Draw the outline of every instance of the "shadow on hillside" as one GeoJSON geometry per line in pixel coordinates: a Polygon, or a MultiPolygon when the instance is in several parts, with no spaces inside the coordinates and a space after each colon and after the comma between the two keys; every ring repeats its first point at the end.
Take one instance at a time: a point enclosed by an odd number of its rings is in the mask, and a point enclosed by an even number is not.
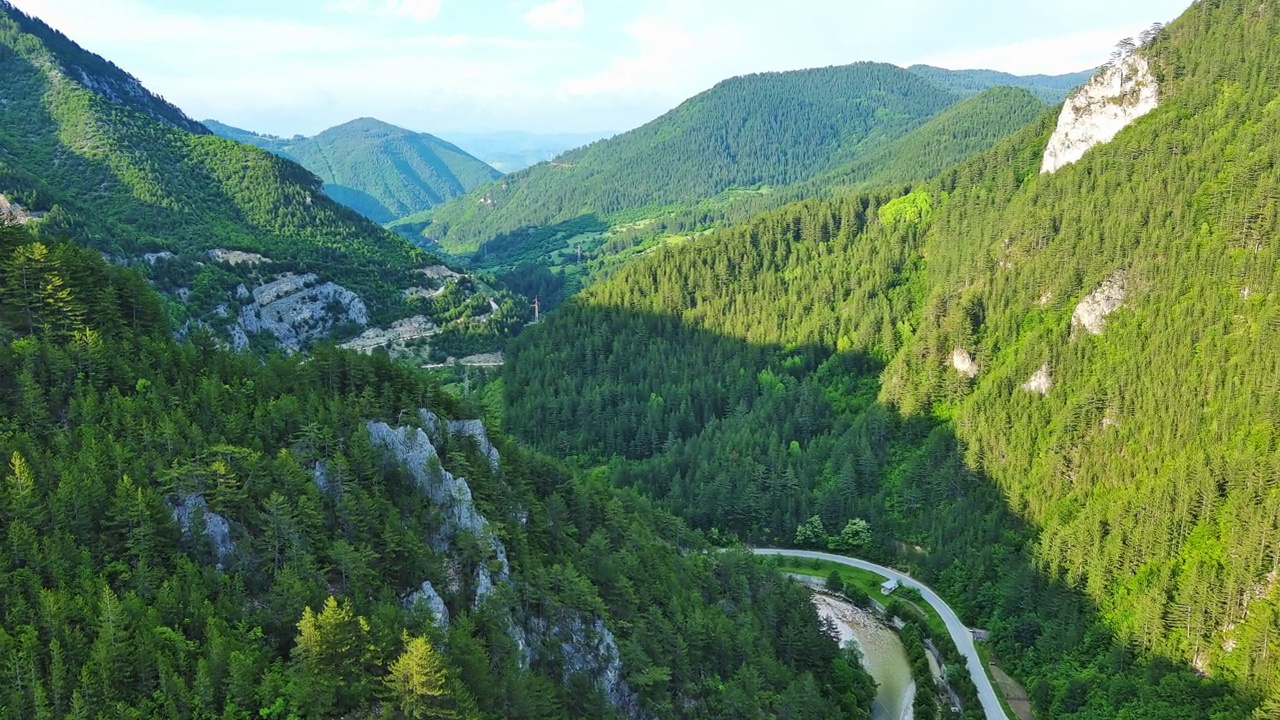
{"type": "Polygon", "coordinates": [[[877,400],[881,364],[864,354],[835,354],[825,348],[757,345],[690,327],[676,317],[570,302],[510,347],[506,369],[507,421],[515,435],[558,453],[611,464],[615,483],[640,488],[701,529],[729,533],[756,544],[793,544],[797,525],[816,514],[832,534],[853,517],[867,518],[875,535],[873,546],[858,554],[911,571],[943,594],[967,623],[991,630],[991,647],[1005,669],[1025,682],[1040,717],[1210,717],[1215,710],[1232,708],[1225,717],[1241,717],[1242,700],[1230,687],[1164,660],[1144,658],[1102,626],[1096,604],[1079,592],[1038,571],[1031,553],[1039,531],[1009,510],[994,481],[965,464],[965,449],[948,424],[930,417],[906,417],[877,400]]]}

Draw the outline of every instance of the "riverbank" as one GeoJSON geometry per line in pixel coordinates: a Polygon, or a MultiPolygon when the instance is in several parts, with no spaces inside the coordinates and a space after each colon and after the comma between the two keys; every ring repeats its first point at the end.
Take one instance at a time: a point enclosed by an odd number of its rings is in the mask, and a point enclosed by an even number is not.
{"type": "Polygon", "coordinates": [[[977,697],[987,720],[1008,720],[1008,716],[1002,706],[1000,697],[986,672],[983,661],[977,650],[969,629],[950,606],[931,588],[917,580],[897,570],[854,558],[824,552],[770,548],[756,548],[751,552],[765,556],[781,556],[828,561],[865,571],[874,572],[885,578],[897,580],[900,585],[914,589],[920,593],[921,599],[937,612],[959,655],[963,659],[977,697]]]}
{"type": "Polygon", "coordinates": [[[871,613],[848,602],[814,591],[813,601],[821,617],[830,620],[839,632],[841,647],[853,643],[861,654],[863,666],[877,683],[877,694],[872,709],[872,720],[912,720],[916,688],[906,650],[896,632],[887,626],[871,613]]]}

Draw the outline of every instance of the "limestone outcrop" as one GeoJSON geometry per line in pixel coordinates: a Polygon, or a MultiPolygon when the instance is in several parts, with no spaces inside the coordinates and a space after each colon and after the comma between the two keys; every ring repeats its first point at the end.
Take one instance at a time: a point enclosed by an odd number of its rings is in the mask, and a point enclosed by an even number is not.
{"type": "Polygon", "coordinates": [[[1112,140],[1122,130],[1141,117],[1156,109],[1159,104],[1159,87],[1146,59],[1139,54],[1130,54],[1117,60],[1094,76],[1092,80],[1067,99],[1060,114],[1057,126],[1045,150],[1041,173],[1052,173],[1065,166],[1080,160],[1089,149],[1112,140]]]}

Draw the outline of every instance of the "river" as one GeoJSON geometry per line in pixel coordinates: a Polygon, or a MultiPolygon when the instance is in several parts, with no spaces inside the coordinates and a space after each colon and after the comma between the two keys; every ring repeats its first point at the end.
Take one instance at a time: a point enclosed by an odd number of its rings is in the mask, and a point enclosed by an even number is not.
{"type": "Polygon", "coordinates": [[[879,686],[872,710],[872,720],[912,720],[915,686],[906,650],[897,634],[878,620],[874,615],[851,604],[815,592],[813,599],[820,615],[833,621],[840,634],[841,645],[856,644],[863,656],[863,665],[879,686]]]}

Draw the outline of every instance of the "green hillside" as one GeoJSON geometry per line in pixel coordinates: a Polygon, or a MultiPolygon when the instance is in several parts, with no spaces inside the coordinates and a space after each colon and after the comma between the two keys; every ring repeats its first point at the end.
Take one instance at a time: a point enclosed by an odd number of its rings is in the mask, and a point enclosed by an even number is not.
{"type": "Polygon", "coordinates": [[[546,307],[551,307],[593,281],[674,238],[747,221],[756,214],[806,198],[830,197],[853,190],[931,178],[961,161],[991,147],[1040,117],[1048,107],[1026,91],[1009,88],[993,88],[947,109],[899,139],[864,153],[860,159],[811,180],[786,187],[754,192],[730,190],[685,209],[672,212],[663,219],[611,228],[597,218],[587,217],[561,224],[498,235],[468,260],[474,268],[500,272],[509,286],[530,297],[539,296],[546,307]],[[584,262],[576,261],[576,248],[582,247],[584,262]]]}
{"type": "Polygon", "coordinates": [[[434,207],[496,179],[501,173],[452,144],[425,133],[417,133],[370,118],[361,118],[329,129],[315,136],[287,139],[261,135],[211,121],[205,123],[220,136],[257,146],[296,161],[322,179],[325,192],[332,198],[380,224],[384,224],[434,207]]]}
{"type": "Polygon", "coordinates": [[[900,137],[958,100],[957,96],[894,65],[861,63],[849,66],[746,76],[724,81],[641,128],[564,154],[554,160],[511,175],[437,209],[424,235],[452,253],[470,253],[495,236],[528,227],[547,226],[594,214],[614,224],[640,219],[670,208],[695,204],[729,188],[798,183],[852,160],[867,150],[900,137]]]}
{"type": "Polygon", "coordinates": [[[991,657],[1027,685],[1038,718],[1271,718],[1280,708],[1280,484],[1280,333],[1280,220],[1276,99],[1280,93],[1280,9],[1243,0],[1198,2],[1143,49],[1159,85],[1160,108],[1051,176],[1039,172],[1056,113],[936,180],[913,188],[796,204],[629,264],[519,338],[506,369],[507,422],[516,435],[611,467],[615,484],[641,488],[699,526],[764,543],[818,542],[858,518],[868,521],[874,538],[857,553],[912,569],[932,581],[972,625],[991,630],[991,657]]]}
{"type": "Polygon", "coordinates": [[[807,184],[812,190],[875,187],[933,178],[962,161],[990,148],[1033,122],[1045,113],[1047,106],[1027,90],[1010,87],[993,87],[950,107],[907,135],[807,184]]]}
{"type": "Polygon", "coordinates": [[[6,5],[0,7],[0,94],[6,103],[0,117],[0,215],[27,222],[44,238],[68,238],[106,254],[113,262],[138,267],[164,294],[166,312],[185,333],[193,323],[213,328],[221,340],[241,349],[251,346],[300,349],[325,338],[347,340],[364,329],[419,315],[430,320],[431,340],[415,336],[412,354],[441,359],[499,350],[505,337],[521,328],[533,311],[524,300],[473,278],[442,269],[440,260],[325,196],[318,178],[292,161],[212,134],[142,88],[136,80],[33,19],[6,5]]]}
{"type": "Polygon", "coordinates": [[[989,70],[951,70],[927,65],[920,64],[909,66],[907,70],[948,89],[966,96],[975,95],[985,90],[1000,86],[1025,89],[1044,102],[1054,104],[1061,102],[1071,90],[1088,81],[1093,74],[1093,70],[1054,76],[1044,75],[1017,76],[1007,73],[989,70]]]}
{"type": "Polygon", "coordinates": [[[188,259],[189,287],[208,286],[221,294],[230,293],[243,278],[192,264],[208,250],[224,248],[268,255],[281,271],[301,267],[344,284],[364,298],[376,319],[402,316],[408,310],[400,290],[413,284],[412,270],[433,258],[320,193],[320,181],[298,165],[265,152],[208,134],[196,134],[174,127],[184,122],[156,122],[154,116],[169,117],[177,110],[130,96],[129,103],[119,104],[101,89],[109,82],[90,72],[113,72],[101,58],[83,73],[67,69],[87,54],[61,36],[12,9],[0,8],[0,90],[7,102],[0,118],[0,193],[35,213],[48,212],[39,225],[42,235],[71,238],[127,262],[163,250],[188,259]]]}
{"type": "Polygon", "coordinates": [[[95,251],[36,238],[23,229],[0,225],[0,546],[0,718],[194,718],[494,719],[756,717],[868,718],[874,684],[821,628],[807,592],[745,554],[708,552],[704,540],[646,501],[496,437],[497,456],[482,428],[455,432],[441,423],[473,412],[417,370],[385,359],[321,348],[309,358],[236,354],[220,350],[207,333],[176,344],[158,298],[136,272],[108,265],[95,251]],[[390,424],[420,444],[387,445],[390,424]]]}

